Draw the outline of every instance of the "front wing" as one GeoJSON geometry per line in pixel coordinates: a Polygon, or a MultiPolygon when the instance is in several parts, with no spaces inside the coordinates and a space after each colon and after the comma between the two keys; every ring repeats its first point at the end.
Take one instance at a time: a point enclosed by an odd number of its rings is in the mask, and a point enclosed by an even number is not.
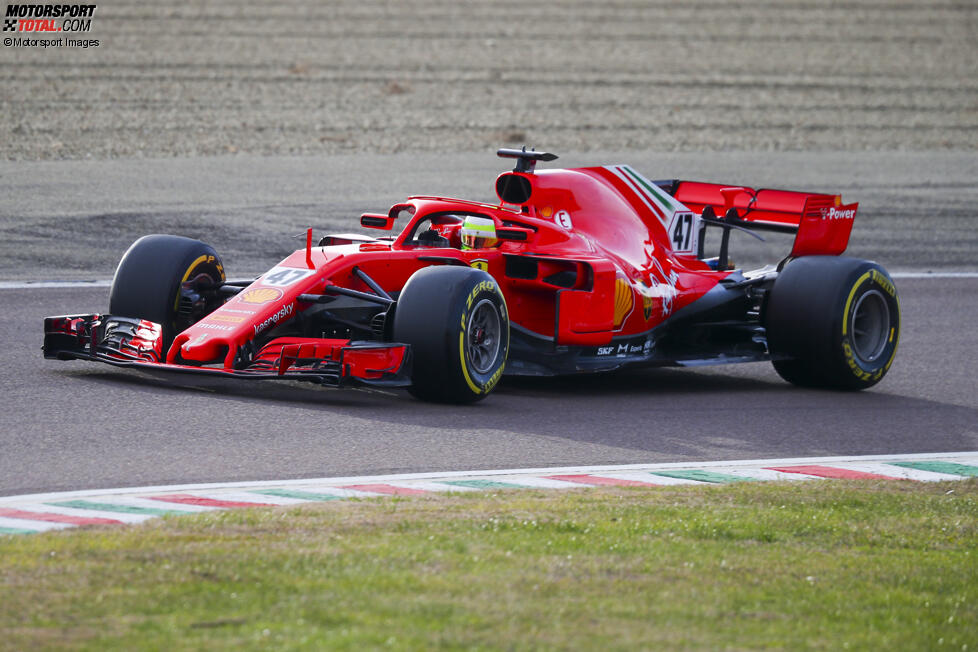
{"type": "Polygon", "coordinates": [[[250,355],[242,356],[240,362],[232,368],[221,366],[202,366],[166,363],[162,343],[162,329],[159,324],[145,320],[98,314],[57,316],[45,318],[44,358],[66,360],[77,359],[102,362],[120,367],[247,379],[300,380],[335,387],[353,384],[376,386],[410,386],[411,356],[410,347],[404,344],[380,342],[361,342],[339,339],[303,338],[275,338],[250,355]]]}

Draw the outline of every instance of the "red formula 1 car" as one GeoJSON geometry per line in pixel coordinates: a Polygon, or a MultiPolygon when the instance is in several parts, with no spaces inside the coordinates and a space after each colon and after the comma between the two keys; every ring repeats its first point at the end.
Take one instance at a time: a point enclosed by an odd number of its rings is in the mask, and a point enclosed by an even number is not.
{"type": "Polygon", "coordinates": [[[872,262],[840,257],[847,245],[858,204],[843,205],[839,196],[676,180],[651,181],[627,165],[535,171],[536,163],[556,159],[556,155],[524,150],[499,150],[498,155],[516,159],[516,168],[496,178],[499,205],[428,196],[412,197],[383,214],[363,214],[360,225],[384,231],[405,224],[398,236],[330,235],[299,250],[256,279],[229,281],[215,249],[198,241],[171,235],[148,235],[135,242],[121,260],[113,280],[108,314],[58,316],[45,319],[44,353],[47,358],[96,360],[118,366],[253,379],[299,379],[336,387],[352,383],[407,387],[414,396],[435,401],[471,402],[489,395],[503,375],[551,375],[609,371],[630,365],[693,365],[770,360],[781,377],[800,385],[862,390],[877,383],[889,369],[897,347],[900,317],[895,285],[884,269],[872,262]],[[795,232],[793,250],[781,263],[748,272],[730,268],[728,246],[730,230],[795,232]],[[720,235],[718,256],[706,258],[704,244],[708,229],[720,235]]]}

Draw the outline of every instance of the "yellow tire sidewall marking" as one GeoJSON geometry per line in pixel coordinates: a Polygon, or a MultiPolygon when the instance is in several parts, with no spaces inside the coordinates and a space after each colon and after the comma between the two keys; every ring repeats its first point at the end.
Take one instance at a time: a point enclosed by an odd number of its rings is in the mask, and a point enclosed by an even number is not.
{"type": "MultiPolygon", "coordinates": [[[[200,256],[190,264],[182,278],[180,283],[181,285],[187,281],[188,281],[191,274],[198,265],[205,263],[213,263],[220,274],[220,279],[223,283],[225,279],[225,273],[222,265],[216,261],[216,257],[209,254],[205,254],[200,256]]],[[[175,299],[174,311],[178,310],[179,304],[180,296],[179,293],[175,299]]]]}
{"type": "MultiPolygon", "coordinates": [[[[899,325],[899,301],[893,283],[876,269],[871,269],[857,279],[853,285],[846,302],[843,317],[842,331],[843,339],[842,346],[847,365],[855,376],[865,381],[872,379],[878,380],[889,368],[895,357],[898,341],[898,334],[896,334],[897,342],[891,352],[885,365],[874,372],[867,372],[856,362],[851,346],[847,340],[849,318],[853,300],[856,293],[867,279],[875,282],[895,300],[897,312],[897,325],[899,325]]],[[[889,340],[893,341],[895,327],[891,327],[889,340]]]]}
{"type": "MultiPolygon", "coordinates": [[[[195,268],[200,264],[208,262],[208,258],[213,258],[213,256],[203,255],[193,261],[187,269],[180,282],[181,285],[187,281],[195,268]]],[[[174,307],[175,312],[179,306],[180,296],[179,291],[175,298],[174,307]]]]}
{"type": "MultiPolygon", "coordinates": [[[[507,311],[504,297],[500,291],[498,285],[493,281],[480,281],[469,294],[460,321],[459,349],[460,363],[464,379],[472,391],[477,395],[487,393],[497,384],[502,375],[505,365],[505,361],[487,382],[481,387],[474,381],[469,373],[466,360],[465,345],[466,325],[469,311],[475,298],[481,290],[491,290],[500,300],[500,319],[506,319],[507,311]]],[[[509,341],[509,332],[507,327],[506,332],[507,339],[504,351],[508,351],[509,341]]]]}

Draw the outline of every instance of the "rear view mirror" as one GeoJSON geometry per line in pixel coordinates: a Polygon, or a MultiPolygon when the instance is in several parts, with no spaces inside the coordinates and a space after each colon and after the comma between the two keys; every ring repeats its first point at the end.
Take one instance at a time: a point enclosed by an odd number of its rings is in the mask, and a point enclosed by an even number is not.
{"type": "Polygon", "coordinates": [[[361,215],[360,222],[362,227],[384,230],[392,230],[395,218],[385,214],[365,213],[361,215]]]}
{"type": "Polygon", "coordinates": [[[361,215],[360,223],[362,227],[384,230],[392,230],[395,222],[398,218],[402,217],[407,219],[414,215],[416,210],[415,206],[409,203],[393,205],[388,214],[365,213],[361,215]]]}

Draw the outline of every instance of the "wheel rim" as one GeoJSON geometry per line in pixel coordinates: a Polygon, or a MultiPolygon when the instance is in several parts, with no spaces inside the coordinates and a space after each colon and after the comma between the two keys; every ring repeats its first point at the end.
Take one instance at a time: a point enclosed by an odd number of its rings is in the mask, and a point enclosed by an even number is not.
{"type": "Polygon", "coordinates": [[[860,297],[855,306],[852,313],[850,327],[854,352],[862,360],[866,362],[873,362],[882,354],[888,342],[888,336],[890,328],[890,317],[888,305],[882,294],[876,290],[871,290],[860,297]]]}
{"type": "Polygon", "coordinates": [[[500,349],[501,321],[498,310],[493,302],[488,299],[484,299],[477,303],[471,314],[466,333],[466,346],[467,356],[473,369],[478,373],[483,374],[488,373],[495,364],[500,349]]]}
{"type": "Polygon", "coordinates": [[[215,280],[214,276],[207,269],[203,266],[199,265],[187,271],[187,279],[180,285],[176,301],[174,325],[177,331],[181,331],[192,325],[220,306],[221,302],[220,297],[216,296],[215,290],[221,286],[223,280],[215,280]]]}

